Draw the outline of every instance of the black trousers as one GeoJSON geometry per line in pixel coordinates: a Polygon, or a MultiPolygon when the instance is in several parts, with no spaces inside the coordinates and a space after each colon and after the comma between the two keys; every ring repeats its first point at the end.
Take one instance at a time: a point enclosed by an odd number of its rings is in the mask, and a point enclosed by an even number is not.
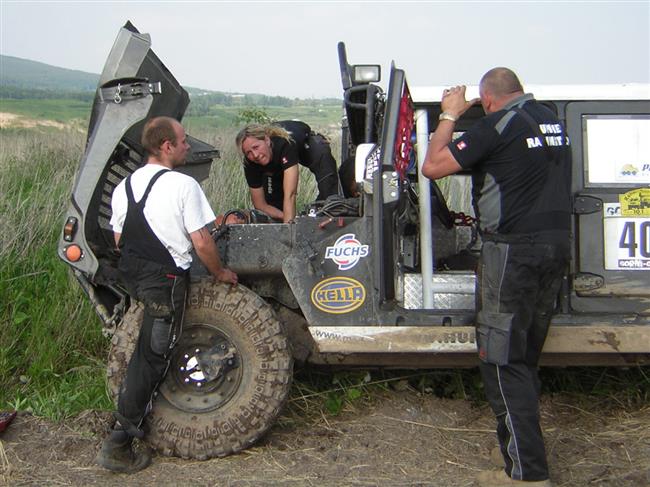
{"type": "Polygon", "coordinates": [[[555,303],[568,262],[567,246],[547,243],[509,243],[485,241],[482,248],[477,277],[477,333],[480,368],[488,400],[497,420],[497,435],[505,463],[505,472],[515,480],[537,481],[548,479],[548,468],[542,433],[539,422],[539,399],[541,386],[537,370],[540,356],[547,334],[555,303]]]}
{"type": "Polygon", "coordinates": [[[325,137],[320,134],[312,134],[307,138],[306,149],[307,160],[303,163],[312,173],[316,180],[319,193],[316,200],[324,200],[329,196],[339,194],[339,179],[335,160],[331,152],[330,144],[325,137]]]}
{"type": "Polygon", "coordinates": [[[187,276],[168,273],[161,265],[144,260],[131,258],[126,263],[123,258],[120,264],[120,270],[125,281],[130,295],[144,304],[144,316],[135,350],[129,362],[125,378],[120,389],[117,412],[130,424],[122,425],[127,429],[131,427],[140,428],[144,418],[150,410],[153,394],[167,372],[171,351],[180,338],[187,287],[187,276]]]}

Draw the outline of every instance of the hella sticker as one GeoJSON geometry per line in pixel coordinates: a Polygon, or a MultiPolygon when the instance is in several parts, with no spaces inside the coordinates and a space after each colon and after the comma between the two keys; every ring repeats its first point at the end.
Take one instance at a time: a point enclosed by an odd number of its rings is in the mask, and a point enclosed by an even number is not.
{"type": "Polygon", "coordinates": [[[369,245],[363,245],[357,240],[355,235],[351,233],[340,236],[333,246],[327,246],[325,253],[325,259],[332,259],[338,266],[338,270],[348,270],[352,268],[358,263],[361,258],[366,257],[369,253],[369,245]]]}
{"type": "Polygon", "coordinates": [[[365,303],[366,292],[364,286],[358,281],[354,279],[345,277],[331,277],[320,282],[312,289],[311,296],[311,300],[315,307],[326,313],[337,314],[348,313],[357,309],[365,303]]]}

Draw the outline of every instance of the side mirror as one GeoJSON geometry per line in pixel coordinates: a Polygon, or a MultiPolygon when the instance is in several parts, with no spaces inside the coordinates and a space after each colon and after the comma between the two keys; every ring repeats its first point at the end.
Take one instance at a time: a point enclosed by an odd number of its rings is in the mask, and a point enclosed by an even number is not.
{"type": "Polygon", "coordinates": [[[381,77],[381,69],[380,65],[351,65],[352,71],[352,76],[353,84],[365,84],[380,81],[381,77]]]}

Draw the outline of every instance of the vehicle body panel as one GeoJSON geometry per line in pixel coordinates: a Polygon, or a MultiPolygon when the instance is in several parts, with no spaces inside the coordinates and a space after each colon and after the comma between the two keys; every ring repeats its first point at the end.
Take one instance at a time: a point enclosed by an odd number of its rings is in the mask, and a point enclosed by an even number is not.
{"type": "MultiPolygon", "coordinates": [[[[110,203],[112,192],[120,181],[144,164],[145,152],[140,143],[141,132],[146,118],[165,115],[180,120],[190,100],[187,93],[151,49],[149,34],[141,34],[128,22],[119,32],[101,75],[93,104],[85,150],[80,162],[58,247],[58,256],[71,266],[75,275],[93,303],[103,321],[113,326],[120,318],[124,310],[126,296],[116,271],[117,258],[112,229],[109,223],[111,212],[110,203]],[[66,255],[67,247],[77,245],[81,250],[81,258],[77,261],[70,261],[66,255]]],[[[212,146],[188,136],[191,149],[184,167],[179,170],[201,181],[207,177],[212,159],[218,156],[218,151],[212,146]]]]}

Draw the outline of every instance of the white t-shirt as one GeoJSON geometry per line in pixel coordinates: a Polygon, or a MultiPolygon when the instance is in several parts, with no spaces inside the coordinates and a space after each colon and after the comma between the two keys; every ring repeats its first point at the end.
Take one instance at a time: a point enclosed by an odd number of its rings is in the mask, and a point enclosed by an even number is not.
{"type": "MultiPolygon", "coordinates": [[[[215,220],[215,216],[200,185],[191,177],[175,171],[171,171],[159,178],[152,187],[144,208],[144,215],[153,232],[170,253],[178,267],[185,269],[189,268],[192,261],[191,255],[192,243],[189,234],[202,228],[207,224],[215,220]]],[[[110,222],[114,232],[122,233],[128,205],[124,179],[114,190],[111,203],[112,215],[110,222]]],[[[165,168],[161,165],[149,163],[135,171],[131,177],[131,185],[135,201],[140,201],[152,177],[165,168]]]]}

